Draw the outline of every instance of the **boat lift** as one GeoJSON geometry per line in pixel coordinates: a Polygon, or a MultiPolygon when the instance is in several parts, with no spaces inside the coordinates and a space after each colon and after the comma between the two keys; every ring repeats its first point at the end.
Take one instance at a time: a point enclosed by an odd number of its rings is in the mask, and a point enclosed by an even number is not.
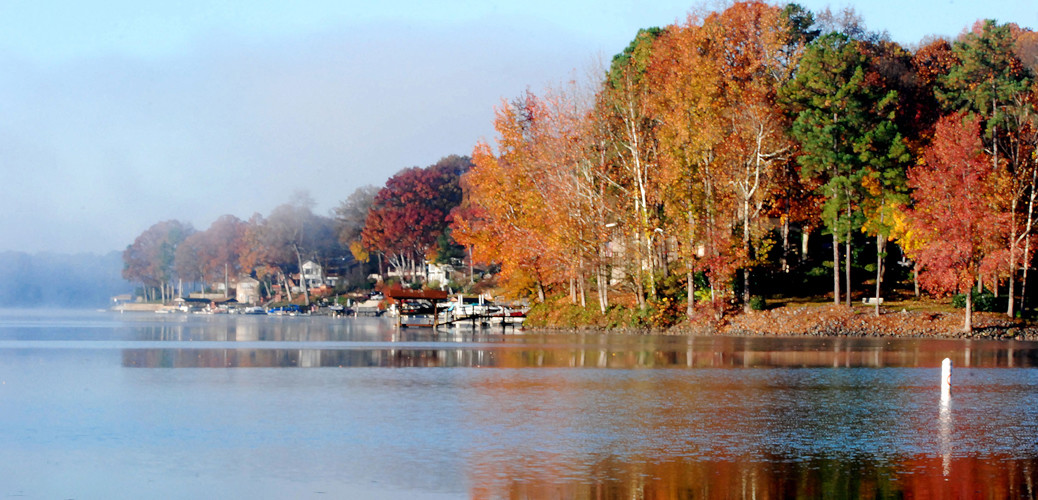
{"type": "Polygon", "coordinates": [[[398,302],[397,327],[416,326],[437,328],[439,324],[439,312],[438,303],[448,300],[448,295],[447,291],[427,290],[389,290],[386,296],[398,302]],[[431,323],[410,322],[406,323],[403,320],[405,316],[412,318],[423,316],[431,314],[431,323]],[[431,304],[431,311],[424,309],[425,301],[431,304]]]}

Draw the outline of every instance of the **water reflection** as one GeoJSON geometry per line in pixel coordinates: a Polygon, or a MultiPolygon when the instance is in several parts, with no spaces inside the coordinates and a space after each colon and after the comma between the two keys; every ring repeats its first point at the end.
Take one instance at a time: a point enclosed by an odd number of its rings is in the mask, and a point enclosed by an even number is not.
{"type": "Polygon", "coordinates": [[[859,339],[696,337],[531,334],[513,335],[437,333],[426,330],[399,330],[383,323],[360,328],[351,323],[342,323],[335,328],[319,327],[301,322],[274,326],[255,323],[233,323],[221,329],[198,329],[188,326],[152,326],[142,329],[139,339],[168,342],[168,347],[126,348],[124,355],[125,366],[144,367],[391,367],[607,368],[612,369],[701,368],[936,367],[947,357],[961,367],[1038,367],[1038,347],[1032,342],[969,341],[922,339],[859,339]]]}
{"type": "Polygon", "coordinates": [[[497,461],[476,464],[470,497],[475,498],[629,498],[654,499],[691,498],[713,499],[740,498],[1012,498],[1035,498],[1038,464],[1035,459],[1015,459],[1011,457],[961,457],[950,462],[950,474],[941,475],[942,459],[921,455],[905,457],[893,462],[863,459],[850,466],[846,460],[834,459],[791,460],[780,456],[764,456],[727,461],[703,461],[684,459],[632,463],[610,457],[594,464],[589,471],[589,476],[608,479],[597,481],[574,480],[554,471],[567,470],[566,464],[545,464],[545,475],[531,480],[515,462],[497,461]]]}
{"type": "Polygon", "coordinates": [[[942,393],[940,402],[939,423],[939,429],[940,451],[942,459],[942,472],[944,476],[948,476],[951,471],[952,443],[951,436],[953,427],[952,414],[952,402],[950,396],[942,393]]]}
{"type": "MultiPolygon", "coordinates": [[[[267,495],[294,499],[319,490],[341,498],[364,498],[355,485],[411,497],[415,491],[474,498],[822,498],[841,497],[1034,498],[1038,455],[1038,355],[1035,343],[919,339],[686,337],[454,331],[402,330],[380,319],[187,317],[88,318],[84,320],[7,321],[0,315],[0,428],[0,462],[21,464],[42,483],[67,474],[69,463],[86,464],[77,479],[141,477],[173,488],[205,474],[231,492],[278,475],[304,487],[267,495]],[[957,367],[954,396],[941,400],[938,367],[948,357],[957,367]]],[[[79,490],[39,490],[27,496],[66,498],[79,490]]]]}

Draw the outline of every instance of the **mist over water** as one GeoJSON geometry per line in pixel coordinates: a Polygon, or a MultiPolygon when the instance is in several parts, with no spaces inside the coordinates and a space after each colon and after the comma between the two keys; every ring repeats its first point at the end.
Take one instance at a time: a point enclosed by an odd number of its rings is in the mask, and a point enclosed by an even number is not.
{"type": "Polygon", "coordinates": [[[122,278],[123,259],[120,252],[112,252],[102,255],[86,253],[80,254],[70,254],[7,252],[0,252],[0,308],[9,307],[32,308],[40,307],[57,308],[85,308],[89,309],[109,307],[112,296],[132,292],[133,286],[122,278]]]}

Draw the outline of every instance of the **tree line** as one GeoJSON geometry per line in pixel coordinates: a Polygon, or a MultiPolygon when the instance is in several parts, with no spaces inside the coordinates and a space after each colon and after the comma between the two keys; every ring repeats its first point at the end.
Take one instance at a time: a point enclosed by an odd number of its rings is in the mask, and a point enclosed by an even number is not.
{"type": "MultiPolygon", "coordinates": [[[[300,300],[291,293],[303,264],[309,259],[343,278],[343,289],[370,287],[368,274],[378,272],[381,276],[388,267],[413,280],[421,277],[419,267],[427,260],[443,262],[458,254],[457,245],[448,237],[447,215],[461,201],[460,176],[471,166],[468,157],[451,155],[428,167],[404,169],[390,178],[384,187],[365,186],[357,189],[327,215],[313,213],[314,201],[305,193],[296,193],[290,201],[276,207],[266,216],[255,214],[246,221],[232,215],[221,216],[203,231],[196,230],[190,223],[174,220],[158,222],[141,233],[123,252],[123,277],[141,286],[140,291],[148,300],[167,301],[190,290],[205,290],[213,284],[247,275],[260,280],[263,297],[275,297],[275,289],[283,290],[283,300],[300,300]]],[[[309,289],[301,285],[302,300],[309,303],[309,289]]]]}
{"type": "MultiPolygon", "coordinates": [[[[665,325],[702,312],[719,316],[732,306],[748,310],[769,294],[830,293],[835,304],[850,303],[854,295],[882,297],[885,283],[902,273],[933,294],[946,294],[982,288],[1007,297],[1006,314],[1014,315],[1021,309],[1033,254],[1035,197],[1038,193],[1038,83],[1038,33],[1012,24],[983,19],[953,40],[931,38],[910,49],[866,28],[854,11],[813,13],[796,4],[777,6],[759,2],[737,2],[722,10],[691,13],[684,23],[642,30],[593,84],[526,92],[496,109],[496,141],[475,146],[472,169],[462,177],[463,202],[451,215],[452,235],[480,261],[501,263],[502,285],[512,293],[544,300],[552,293],[568,294],[572,303],[605,314],[622,293],[640,309],[654,311],[651,321],[665,325]],[[832,278],[830,291],[819,290],[817,277],[824,272],[832,278]]],[[[966,293],[965,329],[971,329],[972,293],[966,293]]]]}

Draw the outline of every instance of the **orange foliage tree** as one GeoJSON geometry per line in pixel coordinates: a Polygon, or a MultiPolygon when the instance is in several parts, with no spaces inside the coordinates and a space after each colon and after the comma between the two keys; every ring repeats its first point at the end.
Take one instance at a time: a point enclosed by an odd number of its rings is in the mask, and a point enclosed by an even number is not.
{"type": "Polygon", "coordinates": [[[542,103],[530,92],[522,97],[500,107],[496,112],[495,125],[498,135],[496,155],[488,144],[482,142],[477,145],[472,155],[473,167],[461,178],[465,195],[462,205],[452,213],[452,233],[458,242],[472,249],[473,258],[479,261],[500,263],[503,283],[514,296],[535,292],[539,300],[544,301],[546,282],[554,276],[553,271],[564,266],[558,253],[552,251],[550,231],[554,208],[549,201],[550,188],[544,162],[540,161],[536,143],[541,133],[541,119],[547,113],[542,103]]]}
{"type": "Polygon", "coordinates": [[[654,91],[650,94],[658,122],[661,173],[671,233],[683,244],[689,298],[692,294],[693,252],[701,241],[715,278],[712,282],[726,282],[731,267],[742,267],[743,305],[749,308],[751,260],[757,255],[760,239],[767,229],[760,222],[770,199],[773,182],[793,146],[786,133],[788,124],[777,102],[778,89],[791,75],[803,43],[793,35],[788,17],[781,9],[759,2],[738,2],[722,12],[712,13],[702,19],[691,15],[683,26],[671,26],[658,41],[650,71],[654,91]],[[732,235],[739,234],[738,248],[732,245],[732,235]]]}

